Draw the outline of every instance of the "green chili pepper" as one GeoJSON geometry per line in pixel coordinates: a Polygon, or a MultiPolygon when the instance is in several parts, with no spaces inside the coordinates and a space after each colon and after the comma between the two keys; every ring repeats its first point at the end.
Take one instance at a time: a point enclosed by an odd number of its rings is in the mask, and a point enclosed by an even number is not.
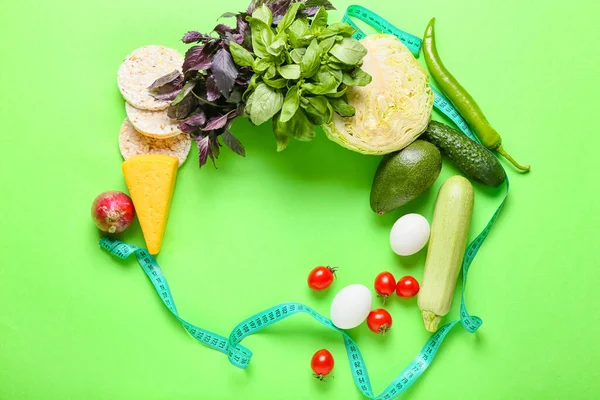
{"type": "Polygon", "coordinates": [[[469,93],[465,90],[451,73],[446,68],[442,62],[437,51],[435,43],[434,26],[435,18],[432,18],[425,31],[423,42],[423,51],[427,65],[432,76],[442,90],[462,115],[466,121],[475,131],[484,146],[491,150],[495,150],[503,156],[517,168],[524,171],[529,171],[530,166],[523,166],[516,162],[502,147],[502,138],[494,128],[488,122],[481,109],[469,93]]]}

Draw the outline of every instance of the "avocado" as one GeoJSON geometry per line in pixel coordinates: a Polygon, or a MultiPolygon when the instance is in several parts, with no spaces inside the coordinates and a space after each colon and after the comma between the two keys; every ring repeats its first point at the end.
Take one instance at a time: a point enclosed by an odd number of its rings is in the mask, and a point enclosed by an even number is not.
{"type": "Polygon", "coordinates": [[[497,187],[505,181],[506,177],[505,171],[497,158],[492,152],[455,129],[440,122],[431,121],[427,129],[421,137],[438,147],[464,174],[481,183],[488,186],[497,187]]]}
{"type": "Polygon", "coordinates": [[[431,143],[421,140],[417,140],[410,145],[400,151],[384,156],[376,172],[372,186],[370,202],[372,210],[378,214],[382,215],[404,205],[417,198],[433,185],[441,172],[442,162],[441,152],[431,143]]]}

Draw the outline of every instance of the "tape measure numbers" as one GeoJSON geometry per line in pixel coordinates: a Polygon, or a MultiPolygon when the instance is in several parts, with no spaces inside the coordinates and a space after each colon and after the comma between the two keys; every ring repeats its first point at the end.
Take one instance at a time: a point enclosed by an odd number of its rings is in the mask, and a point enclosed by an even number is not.
{"type": "MultiPolygon", "coordinates": [[[[374,395],[365,363],[357,345],[347,333],[334,326],[331,320],[321,315],[308,306],[297,303],[284,303],[261,312],[243,321],[235,327],[227,338],[192,324],[182,318],[179,314],[167,281],[155,258],[144,249],[109,238],[104,238],[99,242],[102,247],[118,258],[125,259],[134,254],[138,262],[152,283],[162,301],[192,337],[204,345],[225,354],[234,366],[244,369],[248,367],[252,357],[252,352],[240,344],[243,339],[293,315],[300,314],[307,314],[327,328],[339,333],[343,338],[354,381],[358,389],[368,398],[380,400],[390,400],[396,398],[413,384],[430,365],[447,334],[460,322],[467,331],[474,333],[482,324],[480,317],[468,315],[465,303],[465,290],[469,268],[480,248],[489,234],[502,209],[509,191],[509,183],[507,177],[505,197],[481,233],[467,247],[462,267],[463,284],[461,297],[460,318],[443,326],[432,336],[414,359],[392,382],[380,395],[374,395]]],[[[419,38],[398,29],[384,19],[364,7],[354,5],[349,7],[343,19],[357,30],[354,36],[359,39],[366,36],[350,18],[357,18],[380,31],[397,36],[410,50],[417,57],[422,43],[419,38]]],[[[453,121],[463,133],[472,139],[478,141],[453,105],[437,90],[433,88],[435,96],[434,106],[453,121]]]]}

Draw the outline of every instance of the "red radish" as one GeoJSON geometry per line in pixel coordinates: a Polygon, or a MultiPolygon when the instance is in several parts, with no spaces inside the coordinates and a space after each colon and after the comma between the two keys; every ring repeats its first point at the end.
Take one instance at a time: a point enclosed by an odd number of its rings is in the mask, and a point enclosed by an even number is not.
{"type": "Polygon", "coordinates": [[[97,196],[92,205],[91,213],[94,221],[99,230],[113,234],[120,233],[130,226],[135,216],[135,210],[131,198],[124,193],[117,191],[107,191],[97,196]]]}
{"type": "Polygon", "coordinates": [[[392,325],[392,320],[391,316],[387,310],[381,309],[378,309],[371,311],[367,318],[367,324],[370,330],[376,333],[383,334],[387,333],[390,329],[392,325]]]}

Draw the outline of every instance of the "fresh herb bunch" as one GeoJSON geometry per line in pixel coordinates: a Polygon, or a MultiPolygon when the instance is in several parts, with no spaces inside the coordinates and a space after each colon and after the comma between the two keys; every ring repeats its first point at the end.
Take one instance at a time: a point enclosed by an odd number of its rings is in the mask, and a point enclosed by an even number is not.
{"type": "Polygon", "coordinates": [[[214,162],[220,152],[219,135],[225,145],[238,154],[245,156],[245,148],[229,130],[234,118],[248,115],[253,123],[260,124],[272,117],[279,151],[285,148],[291,136],[306,141],[314,138],[314,126],[330,121],[334,111],[343,116],[354,116],[354,109],[346,103],[345,94],[348,86],[369,84],[371,77],[358,67],[366,52],[365,48],[352,38],[353,28],[343,23],[327,24],[327,9],[334,9],[329,0],[254,0],[246,11],[238,14],[226,13],[221,17],[236,17],[235,29],[220,23],[213,31],[215,35],[191,31],[185,34],[181,41],[195,44],[186,53],[181,75],[178,70],[157,80],[148,88],[157,99],[173,101],[168,110],[169,117],[180,121],[179,128],[193,137],[199,149],[199,163],[202,167],[209,158],[214,162]]]}
{"type": "Polygon", "coordinates": [[[328,14],[324,7],[320,7],[313,18],[305,18],[299,13],[306,5],[294,2],[280,21],[274,26],[272,11],[265,5],[256,8],[247,20],[250,24],[253,54],[241,45],[231,43],[230,48],[235,64],[252,69],[254,73],[242,98],[246,104],[245,111],[255,125],[259,125],[273,118],[273,128],[279,152],[287,146],[291,137],[306,141],[315,137],[315,126],[331,122],[334,112],[344,117],[355,115],[355,109],[347,103],[346,92],[348,86],[365,85],[371,82],[371,77],[359,67],[368,50],[352,37],[354,30],[348,23],[327,24],[328,14]]]}

